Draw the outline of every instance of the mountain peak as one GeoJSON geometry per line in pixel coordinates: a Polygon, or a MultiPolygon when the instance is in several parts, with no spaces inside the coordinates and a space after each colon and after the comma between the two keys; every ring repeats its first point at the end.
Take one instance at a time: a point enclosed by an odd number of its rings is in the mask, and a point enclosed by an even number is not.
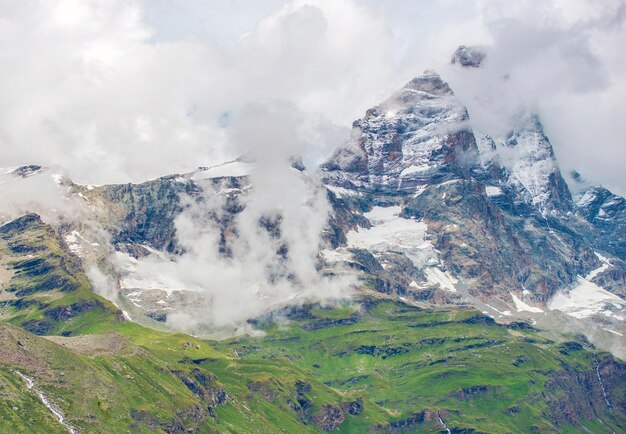
{"type": "Polygon", "coordinates": [[[503,162],[508,171],[507,182],[518,191],[523,201],[533,206],[544,215],[558,209],[566,212],[574,209],[570,191],[560,172],[553,148],[548,138],[545,134],[539,115],[527,111],[518,118],[513,129],[507,136],[502,144],[503,162]]]}
{"type": "Polygon", "coordinates": [[[29,177],[37,174],[45,170],[45,168],[39,165],[32,164],[28,165],[20,166],[18,168],[12,169],[7,173],[24,178],[28,178],[29,177]]]}
{"type": "Polygon", "coordinates": [[[367,111],[364,117],[354,122],[351,142],[336,152],[327,163],[322,166],[326,183],[347,188],[382,191],[395,194],[401,191],[414,191],[418,186],[442,182],[467,175],[471,156],[478,153],[473,135],[468,125],[469,118],[466,108],[457,100],[449,86],[438,74],[432,71],[425,71],[425,73],[413,79],[388,99],[367,111]]]}
{"type": "Polygon", "coordinates": [[[481,66],[486,58],[486,54],[484,50],[480,47],[474,46],[469,46],[460,45],[455,51],[451,59],[451,64],[458,64],[463,67],[468,68],[477,68],[481,66]]]}
{"type": "Polygon", "coordinates": [[[432,70],[427,70],[421,75],[414,78],[405,85],[403,89],[425,92],[434,95],[452,95],[453,93],[449,86],[439,75],[439,74],[432,70]]]}

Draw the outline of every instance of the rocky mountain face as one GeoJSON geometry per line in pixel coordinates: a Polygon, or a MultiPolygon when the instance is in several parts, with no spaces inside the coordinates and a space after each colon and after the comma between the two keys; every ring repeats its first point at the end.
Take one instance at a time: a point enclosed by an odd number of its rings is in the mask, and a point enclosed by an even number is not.
{"type": "Polygon", "coordinates": [[[468,47],[463,45],[458,47],[453,54],[451,61],[452,64],[458,64],[463,67],[470,68],[477,68],[482,65],[486,58],[486,54],[482,48],[478,47],[474,47],[472,46],[468,47]]]}
{"type": "MultiPolygon", "coordinates": [[[[0,354],[0,430],[26,432],[140,431],[166,433],[213,432],[371,432],[375,433],[428,432],[563,432],[623,432],[626,418],[625,384],[626,365],[607,353],[598,352],[581,336],[550,336],[524,322],[497,322],[492,318],[468,307],[422,308],[412,301],[398,301],[394,295],[372,291],[333,305],[307,304],[291,306],[248,321],[260,333],[220,341],[202,340],[180,333],[167,333],[133,323],[122,311],[92,291],[73,239],[66,242],[57,229],[42,222],[37,215],[29,214],[0,226],[0,340],[2,347],[0,354]]],[[[376,224],[388,217],[366,213],[376,224]]],[[[366,262],[367,252],[361,251],[359,261],[366,262]]]]}
{"type": "Polygon", "coordinates": [[[367,111],[365,117],[353,123],[352,142],[346,147],[339,149],[331,159],[322,166],[325,182],[329,185],[362,192],[395,195],[415,192],[418,187],[458,179],[467,179],[478,152],[474,138],[469,127],[467,110],[455,97],[448,85],[433,71],[406,83],[402,90],[379,105],[367,111]]]}
{"type": "MultiPolygon", "coordinates": [[[[497,161],[489,162],[499,168],[497,177],[490,180],[494,184],[509,190],[509,197],[517,212],[529,214],[537,211],[542,215],[558,214],[562,215],[572,211],[574,207],[569,189],[561,174],[550,142],[544,131],[538,115],[526,113],[520,117],[514,129],[496,145],[495,152],[487,153],[485,159],[496,157],[497,161]]],[[[484,135],[480,140],[494,140],[484,135]]]]}
{"type": "Polygon", "coordinates": [[[601,186],[583,185],[574,198],[575,204],[577,209],[582,216],[598,230],[601,239],[606,245],[606,250],[623,259],[626,258],[626,200],[601,186]]]}
{"type": "Polygon", "coordinates": [[[560,309],[582,321],[593,320],[607,341],[620,341],[624,330],[624,257],[618,246],[624,243],[623,199],[596,188],[585,190],[574,200],[560,172],[555,155],[538,115],[524,111],[505,137],[495,139],[483,133],[473,131],[467,111],[439,75],[429,72],[409,82],[397,95],[368,111],[364,117],[354,123],[352,141],[338,151],[322,167],[321,176],[330,193],[335,213],[331,221],[333,240],[345,254],[340,259],[363,271],[374,289],[430,303],[470,303],[498,318],[521,315],[534,321],[554,309],[560,309]],[[415,229],[394,234],[386,231],[387,242],[379,243],[378,234],[394,220],[415,223],[415,229]],[[397,213],[386,221],[369,218],[390,207],[397,207],[397,213]],[[364,224],[353,216],[365,217],[369,222],[364,224]]]}
{"type": "MultiPolygon", "coordinates": [[[[552,147],[537,114],[523,112],[506,136],[495,138],[472,129],[470,115],[446,82],[437,74],[428,70],[353,123],[352,141],[338,149],[316,174],[324,184],[332,211],[323,236],[328,245],[320,254],[320,270],[329,275],[349,273],[357,277],[364,288],[430,305],[471,305],[501,321],[516,318],[547,323],[543,317],[557,310],[568,314],[559,318],[586,325],[573,327],[588,330],[591,340],[620,354],[626,354],[622,338],[624,332],[626,267],[624,261],[624,199],[600,187],[584,187],[573,197],[560,172],[552,147]]],[[[220,233],[220,252],[229,254],[228,241],[238,234],[233,220],[245,207],[245,194],[253,188],[247,175],[251,163],[235,161],[187,174],[167,176],[140,184],[83,186],[67,180],[60,181],[87,210],[82,223],[73,223],[60,228],[71,248],[89,264],[94,264],[116,281],[122,305],[134,319],[153,326],[167,326],[170,309],[197,303],[197,294],[185,291],[183,284],[137,274],[137,259],[151,256],[167,262],[166,256],[185,252],[176,235],[175,220],[189,203],[219,198],[220,210],[213,218],[220,233]]],[[[11,176],[40,176],[44,169],[31,165],[11,176]]],[[[280,219],[258,223],[270,233],[280,234],[280,219]]]]}

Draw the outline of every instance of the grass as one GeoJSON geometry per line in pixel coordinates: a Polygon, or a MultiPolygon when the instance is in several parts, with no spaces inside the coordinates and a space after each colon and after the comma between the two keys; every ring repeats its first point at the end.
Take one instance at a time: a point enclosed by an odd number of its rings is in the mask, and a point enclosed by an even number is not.
{"type": "MultiPolygon", "coordinates": [[[[354,309],[348,306],[325,310],[318,307],[285,314],[288,323],[263,322],[258,325],[268,334],[262,338],[241,338],[222,343],[242,353],[244,358],[284,360],[308,372],[331,387],[365,396],[399,420],[406,419],[418,410],[427,409],[445,414],[447,426],[488,432],[524,432],[536,429],[547,431],[561,429],[545,416],[549,411],[547,400],[541,398],[544,387],[554,373],[567,369],[592,371],[593,365],[592,354],[585,350],[565,352],[559,344],[545,339],[537,330],[512,328],[495,324],[474,310],[423,310],[392,301],[365,300],[358,319],[354,322],[354,309]],[[333,318],[332,324],[321,327],[327,318],[333,318]],[[341,319],[352,321],[340,323],[341,319]]],[[[607,412],[603,431],[610,432],[611,422],[619,423],[607,412]]],[[[596,432],[604,432],[596,427],[596,432]]]]}

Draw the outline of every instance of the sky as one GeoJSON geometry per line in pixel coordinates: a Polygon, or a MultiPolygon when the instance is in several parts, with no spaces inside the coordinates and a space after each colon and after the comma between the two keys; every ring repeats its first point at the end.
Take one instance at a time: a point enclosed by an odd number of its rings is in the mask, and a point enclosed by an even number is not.
{"type": "Polygon", "coordinates": [[[285,152],[299,152],[312,169],[349,137],[351,122],[424,69],[438,70],[469,110],[473,128],[496,136],[505,133],[511,117],[523,107],[540,113],[563,171],[577,169],[593,183],[602,183],[623,196],[626,192],[626,146],[626,0],[464,0],[341,0],[276,0],[150,1],[0,0],[0,167],[34,163],[56,167],[76,181],[86,183],[134,182],[222,162],[244,153],[273,148],[274,144],[245,131],[251,143],[241,143],[236,125],[258,105],[289,107],[291,114],[282,118],[291,123],[297,139],[285,152]],[[460,71],[449,64],[452,52],[459,44],[484,46],[489,59],[480,71],[460,71]]]}

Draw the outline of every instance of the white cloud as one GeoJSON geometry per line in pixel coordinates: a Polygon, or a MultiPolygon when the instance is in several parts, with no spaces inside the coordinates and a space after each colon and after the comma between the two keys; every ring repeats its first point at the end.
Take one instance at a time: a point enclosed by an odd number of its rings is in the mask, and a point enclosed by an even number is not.
{"type": "Polygon", "coordinates": [[[314,177],[290,167],[289,158],[293,151],[307,147],[306,134],[301,134],[302,121],[293,106],[275,102],[245,106],[234,117],[232,142],[241,153],[254,157],[255,163],[249,178],[253,187],[240,197],[245,209],[233,217],[225,211],[227,198],[207,185],[201,200],[189,200],[184,211],[176,219],[176,238],[185,251],[182,255],[165,258],[155,254],[141,259],[135,264],[137,274],[150,278],[164,276],[177,282],[181,289],[195,293],[194,306],[175,307],[168,315],[168,325],[187,332],[204,333],[208,330],[239,327],[248,319],[285,304],[327,300],[349,295],[354,281],[348,277],[322,276],[318,270],[318,252],[323,248],[320,235],[326,224],[330,209],[325,191],[314,177]],[[222,226],[232,217],[233,221],[226,227],[222,226]]]}
{"type": "MultiPolygon", "coordinates": [[[[507,71],[511,76],[505,96],[537,105],[542,111],[563,167],[575,167],[623,192],[623,125],[625,83],[624,26],[624,1],[616,0],[566,2],[562,0],[542,2],[484,0],[462,3],[447,1],[394,2],[311,0],[247,2],[190,2],[185,8],[162,1],[3,1],[0,23],[0,66],[2,70],[0,113],[0,141],[4,166],[29,163],[60,164],[78,181],[97,183],[135,181],[214,163],[233,155],[219,122],[223,115],[257,99],[270,98],[288,101],[315,120],[310,124],[324,127],[315,132],[324,144],[319,150],[309,149],[309,161],[318,162],[327,153],[343,127],[345,136],[351,121],[414,75],[431,66],[445,72],[451,53],[458,44],[485,44],[491,46],[491,71],[482,84],[491,86],[482,98],[494,98],[494,104],[507,105],[495,92],[504,91],[493,74],[507,71]]],[[[461,84],[454,83],[460,96],[469,96],[461,84]]],[[[474,107],[476,122],[480,123],[482,114],[474,107]]]]}
{"type": "Polygon", "coordinates": [[[457,94],[468,107],[473,124],[479,129],[495,135],[504,133],[510,124],[509,119],[521,108],[529,108],[540,113],[563,172],[577,169],[596,182],[603,183],[621,195],[626,193],[623,172],[626,156],[623,139],[626,133],[626,125],[618,120],[626,116],[626,64],[622,41],[626,39],[626,3],[620,0],[566,2],[554,0],[546,2],[518,2],[484,1],[482,9],[484,24],[491,34],[491,41],[485,41],[489,55],[483,69],[476,71],[461,71],[457,68],[446,67],[446,73],[457,94]]]}
{"type": "Polygon", "coordinates": [[[141,5],[135,2],[15,2],[4,8],[0,65],[5,73],[0,88],[4,98],[0,103],[0,140],[2,144],[4,165],[29,163],[60,164],[77,181],[94,183],[136,181],[173,172],[188,171],[199,165],[214,163],[232,156],[219,121],[222,116],[252,101],[267,97],[289,101],[312,116],[314,124],[326,126],[315,132],[323,137],[327,130],[336,138],[337,128],[324,121],[324,117],[348,121],[353,116],[348,104],[338,102],[368,99],[372,103],[371,86],[386,81],[388,66],[384,41],[385,31],[373,31],[384,24],[366,8],[347,2],[340,6],[328,1],[318,7],[302,3],[290,4],[262,21],[230,48],[224,50],[211,40],[187,39],[155,43],[153,32],[143,20],[141,5]]]}

